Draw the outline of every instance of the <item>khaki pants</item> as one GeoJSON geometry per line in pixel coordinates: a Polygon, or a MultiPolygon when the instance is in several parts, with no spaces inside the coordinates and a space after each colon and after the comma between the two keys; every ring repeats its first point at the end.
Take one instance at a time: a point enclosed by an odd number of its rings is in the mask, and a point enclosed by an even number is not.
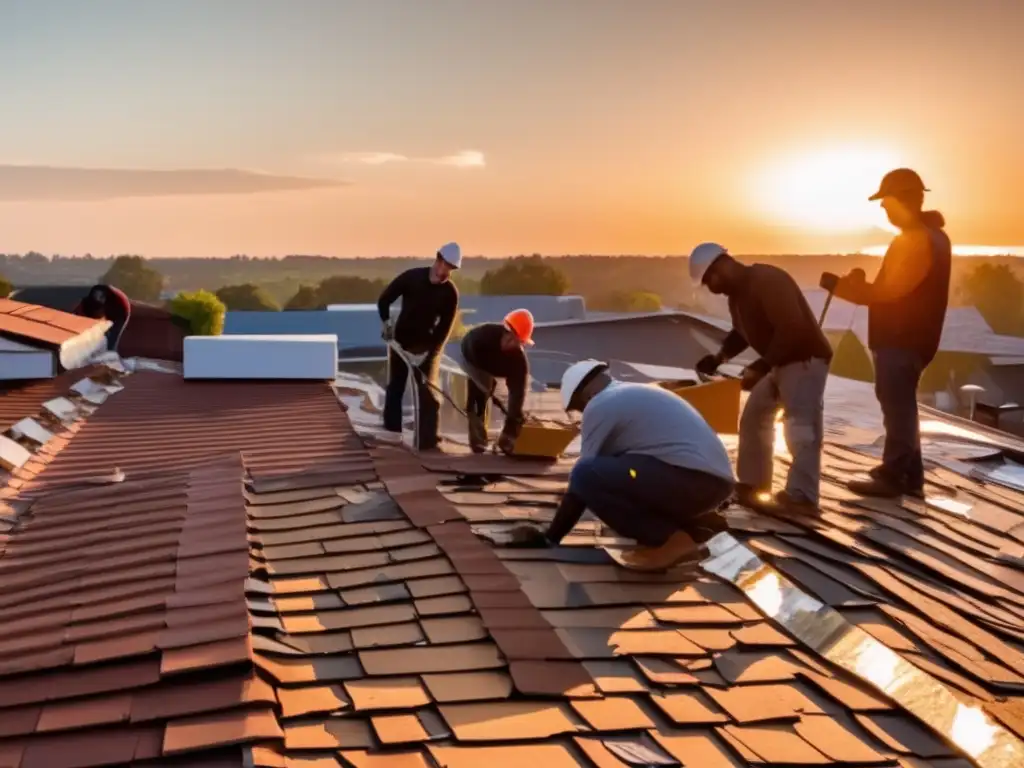
{"type": "Polygon", "coordinates": [[[777,411],[782,407],[785,438],[792,460],[785,491],[793,499],[818,504],[823,436],[824,393],[830,365],[824,360],[817,358],[776,368],[756,385],[750,393],[740,420],[737,472],[738,482],[759,491],[771,490],[773,471],[774,422],[777,411]]]}

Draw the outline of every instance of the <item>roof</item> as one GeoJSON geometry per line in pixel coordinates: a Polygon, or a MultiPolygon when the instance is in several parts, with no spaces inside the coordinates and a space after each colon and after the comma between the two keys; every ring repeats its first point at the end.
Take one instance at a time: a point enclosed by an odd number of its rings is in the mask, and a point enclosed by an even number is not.
{"type": "Polygon", "coordinates": [[[0,563],[0,765],[54,768],[105,764],[303,766],[458,768],[484,765],[605,766],[888,765],[904,768],[1020,765],[1024,757],[1024,500],[1005,467],[963,461],[972,441],[990,444],[997,434],[927,412],[923,420],[929,457],[944,462],[929,470],[929,503],[870,502],[853,498],[840,483],[872,463],[879,417],[860,384],[830,381],[823,519],[803,525],[730,510],[731,531],[711,540],[709,557],[667,574],[636,574],[615,566],[606,549],[623,543],[585,519],[560,547],[539,551],[501,547],[501,530],[513,521],[549,518],[572,467],[571,457],[553,464],[465,454],[452,444],[446,454],[420,455],[356,433],[364,414],[345,410],[326,383],[184,382],[171,372],[119,374],[117,387],[62,445],[43,445],[56,455],[30,484],[0,563]]]}
{"type": "Polygon", "coordinates": [[[72,311],[86,295],[93,283],[88,284],[72,285],[28,286],[15,289],[9,297],[18,301],[68,312],[72,311]]]}
{"type": "Polygon", "coordinates": [[[57,348],[83,334],[92,330],[102,321],[78,316],[64,312],[8,299],[0,299],[0,335],[44,347],[57,348]]]}
{"type": "Polygon", "coordinates": [[[280,335],[303,334],[337,334],[339,350],[354,348],[377,348],[384,349],[381,340],[381,322],[375,307],[367,309],[340,312],[324,310],[300,310],[276,312],[250,311],[228,311],[225,316],[224,333],[232,335],[252,335],[275,334],[280,335]]]}
{"type": "MultiPolygon", "coordinates": [[[[947,311],[940,343],[940,351],[993,356],[1017,357],[1024,356],[1024,337],[996,334],[974,306],[958,307],[950,307],[947,311]]],[[[867,344],[868,332],[867,309],[852,304],[841,299],[832,299],[823,327],[828,331],[841,331],[852,330],[863,343],[867,344]]],[[[827,294],[822,288],[803,291],[816,316],[820,316],[827,294]]]]}

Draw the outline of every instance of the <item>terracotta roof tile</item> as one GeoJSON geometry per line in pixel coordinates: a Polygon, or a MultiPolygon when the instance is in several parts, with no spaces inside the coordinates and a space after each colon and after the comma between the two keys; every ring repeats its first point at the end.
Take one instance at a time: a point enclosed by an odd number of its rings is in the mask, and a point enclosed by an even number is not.
{"type": "Polygon", "coordinates": [[[274,736],[276,698],[271,687],[254,677],[244,585],[248,561],[222,560],[213,593],[196,596],[191,590],[206,592],[208,581],[186,578],[195,559],[184,545],[195,514],[204,514],[206,498],[218,498],[218,515],[233,516],[242,522],[233,550],[245,553],[243,468],[238,455],[214,461],[173,481],[140,481],[36,498],[15,530],[0,565],[0,582],[5,586],[2,610],[18,616],[5,624],[5,638],[0,647],[0,722],[5,723],[0,750],[14,737],[25,747],[21,766],[87,765],[123,762],[274,736]],[[122,577],[134,570],[131,586],[101,587],[106,575],[122,577]],[[132,499],[147,498],[145,520],[136,523],[132,499]],[[46,588],[50,598],[41,602],[18,586],[46,588]],[[200,668],[207,672],[202,681],[180,679],[175,675],[200,668]],[[217,737],[207,737],[199,726],[209,721],[217,724],[217,737]],[[215,650],[226,643],[235,643],[231,653],[215,650]],[[74,534],[88,520],[88,534],[74,534]]]}
{"type": "MultiPolygon", "coordinates": [[[[1024,595],[1013,564],[1000,558],[1024,522],[1005,493],[960,477],[957,499],[975,500],[976,515],[940,504],[851,504],[837,486],[868,457],[830,445],[825,462],[826,516],[812,526],[731,510],[729,540],[761,564],[768,588],[718,575],[710,558],[702,569],[642,575],[621,569],[604,548],[621,542],[585,518],[559,548],[538,551],[503,548],[500,533],[511,521],[549,519],[572,462],[519,462],[497,457],[417,457],[398,447],[364,447],[327,386],[300,384],[193,384],[162,374],[138,373],[123,378],[124,388],[98,409],[31,487],[32,506],[18,520],[8,565],[0,565],[0,610],[15,632],[0,642],[0,661],[38,671],[0,678],[0,749],[55,760],[92,733],[111,733],[110,760],[183,751],[183,758],[237,756],[244,744],[251,765],[459,766],[593,766],[698,764],[712,768],[755,765],[929,764],[959,757],[960,750],[928,729],[879,675],[893,658],[928,673],[929,694],[948,692],[976,719],[986,710],[1013,733],[1021,729],[1016,673],[1024,630],[1024,595]],[[855,626],[896,654],[861,668],[839,653],[855,626]],[[776,594],[782,605],[799,597],[843,624],[830,645],[814,640],[821,613],[789,614],[773,607],[776,594]],[[128,475],[119,485],[84,489],[80,482],[116,465],[128,475]],[[212,459],[227,452],[236,457],[232,485],[212,459]]],[[[930,471],[931,493],[955,479],[930,471]]]]}

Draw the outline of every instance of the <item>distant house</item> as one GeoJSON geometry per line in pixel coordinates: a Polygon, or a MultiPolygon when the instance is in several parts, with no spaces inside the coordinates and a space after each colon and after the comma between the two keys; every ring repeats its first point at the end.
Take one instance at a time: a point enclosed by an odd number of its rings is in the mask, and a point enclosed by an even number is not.
{"type": "MultiPolygon", "coordinates": [[[[977,384],[985,390],[977,398],[986,411],[1013,403],[1024,403],[1024,338],[995,333],[975,307],[950,307],[947,313],[938,354],[923,376],[919,393],[922,400],[948,411],[966,414],[969,410],[969,400],[963,396],[960,387],[969,384],[977,384]]],[[[833,373],[867,381],[874,380],[870,356],[866,349],[868,338],[867,309],[839,299],[833,299],[823,325],[834,344],[841,339],[846,348],[842,363],[849,368],[844,374],[836,370],[837,360],[833,365],[833,373]]],[[[1024,417],[1006,411],[999,420],[1000,428],[1017,430],[1024,426],[1024,417]]],[[[820,315],[826,296],[825,291],[818,289],[804,292],[816,315],[820,315]]]]}

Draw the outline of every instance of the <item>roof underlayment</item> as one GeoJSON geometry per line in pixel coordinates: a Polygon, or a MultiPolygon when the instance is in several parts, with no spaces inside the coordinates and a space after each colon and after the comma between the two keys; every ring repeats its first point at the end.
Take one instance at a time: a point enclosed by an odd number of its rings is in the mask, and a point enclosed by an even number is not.
{"type": "MultiPolygon", "coordinates": [[[[1022,448],[1011,441],[993,448],[995,434],[930,413],[923,416],[929,458],[928,501],[872,502],[849,495],[842,483],[873,463],[881,426],[869,387],[834,379],[829,386],[822,518],[800,524],[730,509],[731,531],[711,540],[709,557],[665,574],[637,574],[614,565],[605,548],[623,544],[593,519],[584,519],[559,548],[519,551],[500,546],[503,530],[515,521],[550,519],[572,465],[571,456],[553,464],[469,454],[453,443],[449,455],[426,458],[372,436],[380,400],[364,379],[340,376],[336,389],[321,383],[184,382],[172,367],[128,365],[126,371],[104,367],[0,395],[3,429],[30,416],[15,442],[32,456],[8,476],[0,524],[0,767],[126,765],[404,768],[694,766],[867,765],[1007,768],[1024,764],[1024,498],[1012,466],[994,454],[1022,448]]],[[[453,438],[460,425],[450,413],[445,423],[453,438]]],[[[532,396],[538,409],[551,394],[532,396]]]]}

